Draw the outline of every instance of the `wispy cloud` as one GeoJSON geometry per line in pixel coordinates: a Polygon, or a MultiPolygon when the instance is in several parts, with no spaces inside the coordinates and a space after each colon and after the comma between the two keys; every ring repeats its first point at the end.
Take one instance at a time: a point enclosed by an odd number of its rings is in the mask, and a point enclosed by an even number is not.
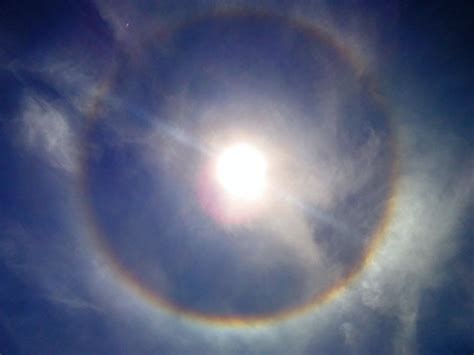
{"type": "Polygon", "coordinates": [[[26,97],[23,104],[23,111],[20,118],[20,138],[23,142],[26,148],[33,154],[43,158],[53,167],[69,173],[76,173],[79,155],[79,151],[77,145],[77,138],[65,114],[56,108],[52,104],[38,98],[30,97],[26,97]]]}
{"type": "Polygon", "coordinates": [[[423,134],[415,127],[407,125],[402,128],[402,173],[397,201],[397,210],[390,225],[386,240],[368,269],[357,288],[363,304],[377,312],[396,316],[400,322],[398,336],[394,341],[394,352],[406,354],[416,352],[416,336],[419,304],[421,293],[442,283],[445,275],[442,271],[450,257],[456,253],[460,242],[455,237],[457,229],[464,216],[465,210],[472,197],[473,191],[473,168],[472,161],[468,161],[460,167],[455,154],[457,143],[444,138],[439,132],[434,132],[423,126],[423,134]]]}

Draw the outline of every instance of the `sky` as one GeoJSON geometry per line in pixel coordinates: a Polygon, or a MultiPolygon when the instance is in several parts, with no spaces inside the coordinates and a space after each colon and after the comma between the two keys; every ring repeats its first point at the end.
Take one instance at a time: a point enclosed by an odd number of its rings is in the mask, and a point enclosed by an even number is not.
{"type": "Polygon", "coordinates": [[[0,316],[0,354],[470,354],[474,352],[473,195],[474,191],[473,116],[474,73],[473,10],[461,2],[345,1],[122,1],[4,1],[0,6],[0,316]],[[227,147],[244,142],[257,148],[267,160],[267,187],[261,199],[253,203],[232,200],[217,185],[214,168],[219,156],[227,147]]]}

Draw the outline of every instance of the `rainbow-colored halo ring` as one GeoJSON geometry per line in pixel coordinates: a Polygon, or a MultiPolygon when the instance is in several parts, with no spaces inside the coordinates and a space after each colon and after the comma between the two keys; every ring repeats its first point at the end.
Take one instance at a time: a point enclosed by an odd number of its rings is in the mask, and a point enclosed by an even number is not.
{"type": "MultiPolygon", "coordinates": [[[[373,105],[386,121],[386,128],[390,133],[387,138],[386,170],[381,176],[385,179],[384,183],[387,187],[384,193],[385,201],[376,222],[371,228],[360,254],[351,264],[350,269],[345,270],[344,274],[323,290],[301,303],[279,308],[259,314],[250,312],[241,314],[230,312],[229,313],[191,307],[185,303],[166,296],[149,285],[149,281],[130,267],[130,262],[119,256],[118,247],[111,243],[110,231],[99,217],[98,203],[94,196],[98,193],[91,170],[91,156],[95,147],[87,143],[103,133],[102,126],[106,119],[102,109],[107,107],[116,95],[117,86],[122,79],[120,73],[120,64],[107,76],[100,94],[97,98],[89,118],[84,138],[84,157],[81,168],[81,187],[85,200],[86,212],[90,222],[93,245],[110,265],[117,280],[148,303],[181,317],[219,326],[252,326],[280,321],[308,313],[333,299],[347,287],[371,260],[385,233],[393,211],[397,171],[397,159],[395,138],[387,109],[376,93],[373,78],[360,76],[361,68],[348,49],[327,32],[305,21],[292,19],[277,15],[265,13],[248,13],[240,11],[238,12],[226,12],[197,17],[184,21],[166,30],[160,28],[143,47],[151,46],[155,48],[161,46],[161,42],[169,42],[177,34],[181,35],[193,27],[218,22],[219,24],[246,21],[253,22],[257,27],[260,22],[276,24],[328,48],[338,56],[338,60],[342,63],[360,80],[367,84],[366,94],[373,105]]],[[[137,108],[130,110],[136,113],[137,108]]],[[[137,153],[131,150],[130,155],[137,153]]]]}

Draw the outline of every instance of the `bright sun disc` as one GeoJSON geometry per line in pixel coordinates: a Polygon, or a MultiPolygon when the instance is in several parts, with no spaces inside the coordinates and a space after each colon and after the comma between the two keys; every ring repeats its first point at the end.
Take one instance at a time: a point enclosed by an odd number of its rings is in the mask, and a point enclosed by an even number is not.
{"type": "Polygon", "coordinates": [[[258,200],[262,195],[265,189],[265,184],[267,164],[265,159],[262,153],[254,147],[246,143],[242,143],[230,147],[225,150],[218,156],[217,165],[217,181],[232,198],[250,201],[258,200]]]}

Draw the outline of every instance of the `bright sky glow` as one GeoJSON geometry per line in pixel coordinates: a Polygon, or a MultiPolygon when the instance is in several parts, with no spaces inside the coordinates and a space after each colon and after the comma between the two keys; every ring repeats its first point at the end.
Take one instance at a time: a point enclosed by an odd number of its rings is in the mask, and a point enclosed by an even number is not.
{"type": "Polygon", "coordinates": [[[232,146],[226,149],[218,156],[217,165],[217,180],[221,187],[233,198],[245,201],[255,201],[262,197],[265,190],[267,163],[263,154],[257,149],[251,145],[245,143],[241,143],[232,146]]]}

